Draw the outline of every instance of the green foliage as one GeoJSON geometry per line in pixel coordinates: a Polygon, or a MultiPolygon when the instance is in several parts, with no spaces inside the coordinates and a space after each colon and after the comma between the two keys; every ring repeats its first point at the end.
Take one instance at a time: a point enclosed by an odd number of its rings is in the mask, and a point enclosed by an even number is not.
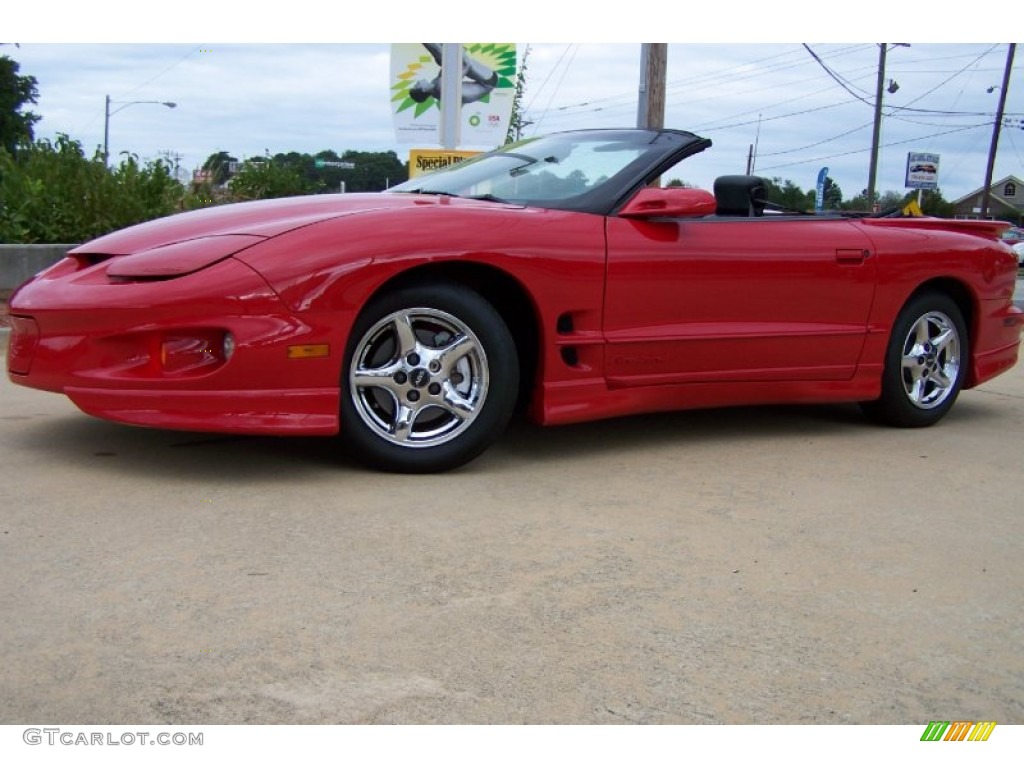
{"type": "Polygon", "coordinates": [[[13,154],[19,147],[30,143],[33,139],[33,126],[41,118],[30,112],[23,112],[25,104],[35,104],[38,97],[36,77],[19,75],[20,65],[6,55],[0,57],[0,147],[13,154]]]}
{"type": "Polygon", "coordinates": [[[172,177],[170,168],[162,161],[151,162],[141,167],[134,155],[125,157],[117,167],[106,169],[100,151],[91,159],[85,157],[80,143],[60,134],[55,143],[45,140],[23,146],[16,156],[0,148],[0,243],[77,243],[137,223],[169,214],[178,209],[183,189],[172,177]]]}
{"type": "Polygon", "coordinates": [[[788,179],[783,182],[778,176],[771,179],[765,179],[766,194],[769,201],[794,211],[813,211],[815,202],[815,194],[813,190],[805,191],[798,187],[795,183],[788,179]]]}
{"type": "Polygon", "coordinates": [[[210,182],[215,185],[222,185],[227,182],[229,175],[229,165],[232,163],[237,163],[237,159],[224,151],[220,151],[210,155],[201,167],[203,171],[207,172],[211,175],[210,182]]]}
{"type": "Polygon", "coordinates": [[[508,144],[521,139],[522,129],[530,122],[525,120],[523,102],[525,94],[527,66],[530,50],[528,45],[524,51],[516,77],[514,94],[508,129],[504,143],[508,144]]]}
{"type": "Polygon", "coordinates": [[[845,200],[841,206],[842,210],[847,211],[867,213],[871,212],[872,207],[867,198],[867,191],[866,189],[846,202],[845,200]]]}
{"type": "Polygon", "coordinates": [[[319,185],[305,178],[292,166],[286,163],[278,163],[268,158],[250,160],[244,163],[238,172],[229,182],[230,196],[234,201],[244,201],[294,196],[315,193],[319,185]]]}
{"type": "Polygon", "coordinates": [[[341,180],[345,181],[346,192],[371,192],[382,191],[408,179],[407,163],[403,163],[393,151],[379,152],[365,152],[348,150],[343,153],[341,160],[353,163],[355,168],[341,171],[341,180]]]}
{"type": "Polygon", "coordinates": [[[830,176],[826,176],[823,189],[823,202],[822,206],[823,210],[837,210],[841,207],[843,198],[841,189],[830,176]]]}
{"type": "MultiPolygon", "coordinates": [[[[933,190],[923,190],[921,208],[924,215],[948,218],[953,218],[955,215],[955,206],[950,202],[945,200],[940,189],[933,190]]],[[[905,205],[911,201],[917,199],[917,191],[910,191],[902,200],[901,205],[905,205]]]]}

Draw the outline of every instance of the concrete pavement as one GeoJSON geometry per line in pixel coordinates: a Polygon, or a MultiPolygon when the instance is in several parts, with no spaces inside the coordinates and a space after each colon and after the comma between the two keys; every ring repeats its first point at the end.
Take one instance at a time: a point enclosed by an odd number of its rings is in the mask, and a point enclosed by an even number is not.
{"type": "Polygon", "coordinates": [[[945,422],[930,430],[894,430],[866,424],[855,407],[751,408],[648,416],[547,430],[518,422],[494,449],[462,471],[434,478],[368,473],[339,453],[335,441],[230,437],[138,429],[93,420],[61,397],[0,383],[0,615],[0,722],[35,723],[924,723],[939,718],[1024,722],[1024,514],[1024,370],[1020,367],[977,391],[966,392],[945,422]]]}

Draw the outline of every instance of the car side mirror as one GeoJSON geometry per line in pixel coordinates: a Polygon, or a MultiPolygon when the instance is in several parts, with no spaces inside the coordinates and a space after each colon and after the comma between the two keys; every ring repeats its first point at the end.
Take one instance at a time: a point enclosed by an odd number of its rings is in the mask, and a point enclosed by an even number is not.
{"type": "Polygon", "coordinates": [[[670,187],[661,188],[653,187],[644,187],[620,210],[619,215],[628,218],[657,218],[661,217],[680,218],[695,218],[713,214],[716,210],[716,202],[714,196],[706,190],[690,188],[670,187]]]}

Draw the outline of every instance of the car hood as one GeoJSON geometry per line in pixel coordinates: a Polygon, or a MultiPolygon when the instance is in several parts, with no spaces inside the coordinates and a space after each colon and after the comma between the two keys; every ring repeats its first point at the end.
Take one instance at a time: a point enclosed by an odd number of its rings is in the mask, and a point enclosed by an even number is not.
{"type": "MultiPolygon", "coordinates": [[[[111,257],[137,254],[203,238],[221,238],[249,244],[325,220],[375,210],[459,202],[417,195],[369,193],[305,196],[224,205],[170,216],[134,226],[103,236],[72,249],[70,255],[111,257]]],[[[469,204],[481,204],[473,201],[463,201],[469,204]]]]}

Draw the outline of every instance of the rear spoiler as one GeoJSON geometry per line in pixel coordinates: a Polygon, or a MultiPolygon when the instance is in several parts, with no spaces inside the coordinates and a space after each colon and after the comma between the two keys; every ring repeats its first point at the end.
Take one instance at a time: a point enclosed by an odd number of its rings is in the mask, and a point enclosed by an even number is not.
{"type": "Polygon", "coordinates": [[[930,217],[900,217],[896,218],[860,218],[859,223],[871,226],[939,230],[973,235],[993,240],[998,240],[1002,232],[1013,226],[1009,222],[993,220],[953,219],[930,217]]]}

